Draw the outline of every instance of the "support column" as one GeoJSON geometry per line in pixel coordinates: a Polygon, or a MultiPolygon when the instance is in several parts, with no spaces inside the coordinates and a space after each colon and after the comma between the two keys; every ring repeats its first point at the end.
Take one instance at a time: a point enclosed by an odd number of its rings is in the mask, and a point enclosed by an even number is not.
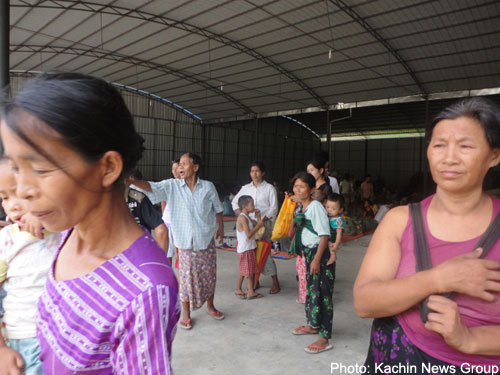
{"type": "Polygon", "coordinates": [[[235,161],[236,166],[236,170],[234,176],[236,176],[236,180],[239,181],[240,165],[240,153],[239,149],[240,141],[240,130],[241,129],[237,128],[237,140],[236,163],[235,161]]]}
{"type": "Polygon", "coordinates": [[[363,180],[369,174],[368,169],[368,141],[369,140],[365,139],[364,144],[364,175],[363,180]]]}
{"type": "Polygon", "coordinates": [[[0,89],[5,89],[9,84],[9,39],[10,27],[9,0],[0,0],[0,89]]]}
{"type": "Polygon", "coordinates": [[[201,134],[202,138],[201,143],[201,157],[206,168],[202,168],[207,172],[203,173],[203,169],[202,171],[203,175],[201,176],[208,179],[209,178],[209,174],[206,167],[207,166],[209,165],[208,157],[207,144],[207,129],[205,123],[201,122],[201,134]]]}
{"type": "Polygon", "coordinates": [[[202,122],[200,123],[201,129],[201,156],[203,160],[206,164],[207,161],[206,152],[206,125],[202,122]]]}
{"type": "Polygon", "coordinates": [[[331,165],[331,128],[330,115],[328,107],[327,108],[326,114],[327,128],[327,142],[328,160],[330,167],[331,165]]]}
{"type": "Polygon", "coordinates": [[[257,116],[255,119],[254,142],[253,155],[253,160],[259,160],[259,154],[258,150],[259,144],[258,130],[259,124],[257,116]]]}

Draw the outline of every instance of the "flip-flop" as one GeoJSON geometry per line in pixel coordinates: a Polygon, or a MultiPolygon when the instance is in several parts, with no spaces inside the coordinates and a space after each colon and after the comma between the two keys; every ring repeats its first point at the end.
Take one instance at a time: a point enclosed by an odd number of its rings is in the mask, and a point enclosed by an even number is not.
{"type": "Polygon", "coordinates": [[[265,297],[262,294],[258,293],[252,296],[247,296],[246,299],[249,300],[261,298],[265,297]]]}
{"type": "Polygon", "coordinates": [[[308,353],[311,354],[316,354],[333,349],[333,346],[331,345],[330,344],[325,347],[324,347],[317,345],[312,344],[303,349],[308,353]]]}
{"type": "Polygon", "coordinates": [[[180,328],[187,330],[193,329],[192,328],[192,323],[191,319],[186,320],[182,319],[181,319],[179,324],[180,328]]]}
{"type": "Polygon", "coordinates": [[[240,299],[246,299],[247,297],[245,293],[235,293],[237,292],[233,293],[240,299]]]}
{"type": "Polygon", "coordinates": [[[292,331],[292,334],[297,335],[317,335],[318,333],[318,331],[314,332],[310,332],[310,331],[305,329],[305,326],[300,326],[298,327],[292,331]]]}
{"type": "Polygon", "coordinates": [[[239,292],[235,292],[233,293],[237,296],[245,295],[245,293],[244,292],[238,293],[239,292]]]}
{"type": "Polygon", "coordinates": [[[223,320],[225,317],[225,315],[221,312],[217,310],[216,310],[212,312],[207,310],[207,313],[212,316],[213,319],[218,320],[223,320]]]}
{"type": "Polygon", "coordinates": [[[269,291],[269,294],[276,294],[280,292],[281,290],[280,288],[276,289],[271,288],[269,291]]]}

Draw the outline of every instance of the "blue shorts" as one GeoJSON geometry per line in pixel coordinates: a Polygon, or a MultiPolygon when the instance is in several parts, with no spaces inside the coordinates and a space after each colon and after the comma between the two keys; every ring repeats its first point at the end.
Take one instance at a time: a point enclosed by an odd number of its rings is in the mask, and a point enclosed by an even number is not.
{"type": "Polygon", "coordinates": [[[4,287],[0,287],[0,318],[3,317],[4,313],[3,306],[3,299],[6,295],[6,293],[3,288],[4,287]]]}
{"type": "Polygon", "coordinates": [[[40,347],[38,339],[34,338],[30,338],[26,339],[8,339],[7,345],[21,354],[25,362],[24,375],[43,375],[42,364],[39,358],[40,352],[40,347]]]}

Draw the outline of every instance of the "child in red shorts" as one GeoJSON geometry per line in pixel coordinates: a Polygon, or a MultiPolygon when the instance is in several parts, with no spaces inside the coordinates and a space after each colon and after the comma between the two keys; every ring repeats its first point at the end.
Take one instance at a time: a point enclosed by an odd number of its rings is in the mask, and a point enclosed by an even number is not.
{"type": "Polygon", "coordinates": [[[237,281],[237,285],[235,293],[240,299],[252,299],[264,297],[263,295],[254,291],[253,286],[253,275],[258,272],[256,257],[256,242],[253,238],[258,231],[264,225],[261,219],[259,210],[255,209],[253,198],[247,195],[243,195],[238,200],[238,205],[241,212],[237,220],[237,251],[239,259],[239,275],[237,281]],[[244,277],[247,277],[247,293],[245,294],[241,288],[244,277]],[[254,211],[258,221],[252,220],[248,215],[254,211]]]}

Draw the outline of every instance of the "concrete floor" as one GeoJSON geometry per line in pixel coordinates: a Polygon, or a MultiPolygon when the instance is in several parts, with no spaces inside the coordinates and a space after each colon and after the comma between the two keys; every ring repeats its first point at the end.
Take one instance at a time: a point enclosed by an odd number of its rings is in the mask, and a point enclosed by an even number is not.
{"type": "Polygon", "coordinates": [[[332,363],[347,365],[363,365],[368,345],[371,320],[363,320],[354,313],[352,301],[352,287],[370,237],[366,236],[344,244],[339,251],[334,297],[334,317],[332,342],[334,350],[314,355],[308,354],[302,349],[313,342],[317,336],[295,336],[290,333],[296,326],[305,324],[304,305],[296,303],[297,291],[295,260],[276,260],[282,291],[274,296],[267,293],[271,285],[270,277],[261,277],[261,291],[266,297],[256,300],[240,300],[233,294],[238,273],[238,259],[236,253],[218,250],[217,257],[218,273],[215,303],[216,307],[225,313],[226,317],[223,321],[213,320],[205,311],[205,307],[192,313],[193,329],[189,331],[178,329],[173,347],[172,364],[175,375],[238,374],[298,374],[305,375],[328,374],[341,374],[346,372],[331,369],[332,363]]]}

